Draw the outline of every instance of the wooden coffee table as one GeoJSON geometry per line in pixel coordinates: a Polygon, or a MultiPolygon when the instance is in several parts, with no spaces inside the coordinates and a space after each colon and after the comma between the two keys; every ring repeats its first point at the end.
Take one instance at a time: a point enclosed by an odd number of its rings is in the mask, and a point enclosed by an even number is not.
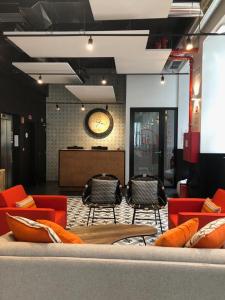
{"type": "Polygon", "coordinates": [[[95,225],[87,227],[85,226],[78,226],[71,228],[71,232],[75,233],[80,236],[83,241],[88,244],[112,244],[119,241],[123,239],[135,237],[142,237],[146,245],[144,237],[154,235],[157,233],[157,229],[155,227],[146,225],[137,225],[115,224],[106,224],[104,225],[95,225]]]}

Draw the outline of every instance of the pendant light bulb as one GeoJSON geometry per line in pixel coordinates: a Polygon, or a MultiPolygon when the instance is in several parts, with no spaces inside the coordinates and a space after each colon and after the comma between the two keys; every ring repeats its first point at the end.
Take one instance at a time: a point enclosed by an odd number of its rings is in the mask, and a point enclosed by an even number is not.
{"type": "Polygon", "coordinates": [[[107,80],[103,77],[101,81],[102,85],[106,85],[107,84],[107,80]]]}
{"type": "Polygon", "coordinates": [[[91,36],[90,36],[88,40],[87,46],[87,50],[92,51],[93,49],[93,40],[91,36]]]}
{"type": "Polygon", "coordinates": [[[188,37],[186,41],[186,49],[187,51],[191,51],[193,49],[193,45],[192,41],[190,37],[188,37]]]}
{"type": "Polygon", "coordinates": [[[37,82],[37,83],[41,85],[42,83],[43,85],[43,80],[41,75],[39,75],[37,82]]]}
{"type": "Polygon", "coordinates": [[[56,104],[56,110],[59,111],[60,111],[60,108],[58,104],[56,104]]]}
{"type": "Polygon", "coordinates": [[[81,110],[81,111],[85,111],[85,107],[82,103],[81,110]]]}
{"type": "Polygon", "coordinates": [[[165,83],[165,79],[163,74],[161,77],[161,82],[160,80],[161,85],[164,85],[165,83]]]}

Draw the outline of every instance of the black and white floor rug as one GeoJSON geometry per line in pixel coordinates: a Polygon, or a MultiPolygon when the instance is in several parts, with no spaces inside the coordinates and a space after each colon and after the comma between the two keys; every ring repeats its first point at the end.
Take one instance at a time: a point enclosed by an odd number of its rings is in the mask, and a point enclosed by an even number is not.
{"type": "MultiPolygon", "coordinates": [[[[89,210],[89,208],[82,203],[81,197],[69,197],[68,202],[67,230],[75,226],[86,226],[89,210]]],[[[132,224],[133,209],[127,205],[127,204],[124,198],[122,202],[115,210],[117,223],[126,224],[132,224]]],[[[155,236],[146,237],[146,244],[152,244],[155,240],[161,233],[159,222],[156,226],[155,221],[151,221],[137,220],[134,224],[140,224],[151,225],[157,228],[158,232],[155,236]]],[[[166,207],[162,209],[161,208],[160,212],[162,223],[163,231],[166,231],[168,228],[168,214],[167,207],[166,207]]],[[[123,240],[117,243],[119,244],[144,245],[142,238],[128,238],[130,239],[123,240]]],[[[98,219],[100,220],[96,220],[94,224],[107,224],[113,222],[113,220],[98,219]]],[[[95,215],[107,217],[112,217],[112,213],[109,209],[109,213],[103,212],[99,212],[95,215]]],[[[149,211],[145,211],[142,215],[143,218],[149,218],[149,211]]],[[[150,218],[154,218],[154,214],[150,218]]]]}

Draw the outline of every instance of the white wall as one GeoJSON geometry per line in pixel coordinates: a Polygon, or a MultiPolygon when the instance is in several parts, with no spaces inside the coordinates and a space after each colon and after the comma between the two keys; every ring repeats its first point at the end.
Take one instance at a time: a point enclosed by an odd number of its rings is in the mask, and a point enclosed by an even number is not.
{"type": "Polygon", "coordinates": [[[224,79],[225,69],[225,39],[222,35],[221,37],[208,37],[205,41],[203,47],[203,55],[202,78],[202,105],[201,128],[201,153],[225,153],[225,83],[224,79]]]}
{"type": "Polygon", "coordinates": [[[160,75],[128,75],[127,78],[126,104],[126,136],[125,140],[126,160],[126,182],[129,177],[129,163],[130,131],[130,108],[145,107],[149,108],[154,107],[160,108],[161,107],[178,107],[178,99],[179,95],[178,90],[178,76],[165,76],[166,83],[163,85],[160,84],[160,75]]]}
{"type": "MultiPolygon", "coordinates": [[[[180,75],[178,79],[178,129],[177,144],[177,148],[179,149],[183,149],[183,137],[185,132],[188,132],[189,114],[189,83],[190,75],[188,74],[186,75],[180,75]]],[[[180,72],[183,73],[189,73],[190,68],[188,63],[187,62],[180,72]]]]}

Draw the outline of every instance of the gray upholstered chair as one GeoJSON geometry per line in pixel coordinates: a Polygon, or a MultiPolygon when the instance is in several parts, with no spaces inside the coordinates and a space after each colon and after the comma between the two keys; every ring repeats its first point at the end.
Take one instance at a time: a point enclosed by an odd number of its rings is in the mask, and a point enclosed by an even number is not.
{"type": "Polygon", "coordinates": [[[134,224],[136,220],[143,220],[148,221],[155,220],[156,226],[158,221],[160,226],[161,232],[163,232],[161,218],[160,213],[160,209],[166,205],[167,200],[164,187],[161,181],[157,178],[152,176],[146,175],[139,175],[134,177],[129,181],[127,185],[126,198],[127,203],[134,209],[132,224],[134,224]],[[154,218],[148,217],[150,218],[141,218],[141,214],[146,213],[146,211],[153,212],[154,214],[154,218]]]}
{"type": "Polygon", "coordinates": [[[116,223],[115,207],[121,203],[122,199],[122,191],[121,193],[122,188],[119,180],[116,176],[109,174],[98,174],[89,179],[85,187],[82,197],[83,204],[89,206],[89,212],[88,216],[87,225],[88,227],[90,219],[92,219],[91,225],[97,219],[110,219],[114,220],[115,225],[116,223]],[[98,213],[108,213],[111,211],[113,217],[103,216],[98,216],[98,213]]]}

